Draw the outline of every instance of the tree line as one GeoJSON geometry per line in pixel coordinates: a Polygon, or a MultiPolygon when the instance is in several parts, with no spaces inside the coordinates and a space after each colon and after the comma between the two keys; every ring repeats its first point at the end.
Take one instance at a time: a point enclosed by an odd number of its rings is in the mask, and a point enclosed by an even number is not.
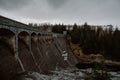
{"type": "Polygon", "coordinates": [[[105,26],[107,27],[99,26],[91,26],[86,24],[88,23],[83,24],[85,25],[79,26],[75,25],[73,26],[73,30],[71,31],[69,31],[69,33],[71,37],[71,41],[76,44],[80,44],[79,45],[82,49],[85,54],[101,54],[109,58],[110,58],[114,59],[119,60],[120,56],[120,30],[117,28],[115,29],[114,30],[112,25],[105,26]]]}
{"type": "Polygon", "coordinates": [[[58,24],[52,25],[48,25],[46,26],[52,27],[52,32],[59,33],[63,33],[63,31],[67,31],[67,33],[71,38],[71,42],[75,44],[79,44],[79,45],[82,49],[85,54],[101,54],[108,58],[117,59],[115,60],[120,60],[120,30],[117,28],[113,28],[113,26],[111,25],[107,25],[104,27],[105,26],[89,25],[86,23],[83,25],[76,25],[78,24],[70,25],[58,24]]]}

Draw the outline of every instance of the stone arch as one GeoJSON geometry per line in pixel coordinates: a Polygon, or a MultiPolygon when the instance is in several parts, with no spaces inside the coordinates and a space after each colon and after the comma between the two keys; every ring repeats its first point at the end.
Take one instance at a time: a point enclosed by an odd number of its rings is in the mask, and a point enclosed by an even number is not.
{"type": "Polygon", "coordinates": [[[41,36],[45,36],[45,34],[43,32],[41,36]]]}
{"type": "Polygon", "coordinates": [[[26,31],[22,31],[17,35],[22,35],[25,36],[30,34],[26,31]]]}
{"type": "Polygon", "coordinates": [[[24,43],[28,48],[29,46],[29,42],[30,38],[29,33],[25,31],[21,31],[18,35],[18,43],[20,41],[24,43]]]}
{"type": "Polygon", "coordinates": [[[38,40],[41,41],[42,34],[40,33],[38,33],[38,40]]]}
{"type": "Polygon", "coordinates": [[[36,69],[40,70],[39,69],[39,67],[41,66],[39,66],[41,54],[40,55],[39,44],[38,33],[36,32],[32,32],[31,35],[31,49],[33,56],[34,61],[36,65],[36,69]]]}
{"type": "Polygon", "coordinates": [[[42,36],[42,33],[38,33],[38,36],[42,36]]]}
{"type": "Polygon", "coordinates": [[[17,33],[15,32],[19,29],[14,28],[16,27],[10,26],[0,25],[1,30],[2,29],[6,29],[9,30],[15,34],[17,33]]]}
{"type": "Polygon", "coordinates": [[[37,33],[33,32],[32,31],[31,35],[37,35],[37,33]]]}
{"type": "Polygon", "coordinates": [[[38,40],[38,36],[34,31],[31,35],[31,41],[37,42],[36,41],[38,40]]]}
{"type": "Polygon", "coordinates": [[[48,33],[46,33],[45,35],[45,39],[48,43],[48,33]]]}
{"type": "Polygon", "coordinates": [[[46,34],[44,32],[42,35],[42,39],[45,44],[46,41],[46,34]]]}
{"type": "Polygon", "coordinates": [[[29,30],[19,29],[17,33],[18,34],[30,34],[30,31],[29,30]]]}
{"type": "Polygon", "coordinates": [[[19,66],[18,62],[17,62],[15,57],[14,56],[14,49],[15,45],[14,47],[15,41],[15,33],[12,31],[8,29],[4,28],[0,28],[0,78],[5,80],[9,80],[7,79],[13,76],[11,75],[15,75],[16,73],[21,71],[21,68],[19,66]]]}
{"type": "Polygon", "coordinates": [[[15,33],[12,31],[8,29],[2,28],[0,28],[0,42],[1,42],[8,46],[8,47],[13,54],[14,52],[15,44],[14,46],[15,42],[15,33]]]}
{"type": "Polygon", "coordinates": [[[7,33],[14,34],[15,34],[15,31],[12,29],[7,28],[3,27],[5,28],[0,27],[0,31],[6,31],[6,35],[7,33]]]}
{"type": "Polygon", "coordinates": [[[29,32],[25,31],[21,31],[18,35],[18,51],[19,55],[18,55],[21,60],[22,64],[23,63],[25,70],[30,70],[30,71],[34,70],[34,67],[31,67],[35,65],[33,58],[33,55],[30,53],[32,53],[31,48],[31,34],[29,32]]]}
{"type": "Polygon", "coordinates": [[[48,43],[48,32],[45,36],[45,39],[48,43]]]}
{"type": "Polygon", "coordinates": [[[42,32],[41,35],[42,38],[44,36],[42,32]]]}
{"type": "Polygon", "coordinates": [[[48,41],[50,41],[50,34],[48,34],[48,41]]]}

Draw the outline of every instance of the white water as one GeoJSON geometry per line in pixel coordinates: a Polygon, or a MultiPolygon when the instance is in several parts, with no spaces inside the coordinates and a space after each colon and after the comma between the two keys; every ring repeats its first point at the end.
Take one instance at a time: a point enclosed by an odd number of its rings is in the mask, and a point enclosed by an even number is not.
{"type": "MultiPolygon", "coordinates": [[[[85,69],[87,70],[81,69],[82,70],[73,69],[69,69],[67,70],[61,70],[57,71],[59,70],[53,71],[50,72],[52,73],[48,75],[40,74],[36,72],[28,73],[27,75],[21,76],[21,79],[19,80],[84,80],[84,79],[86,75],[84,74],[92,72],[91,71],[91,69],[85,69]]],[[[113,77],[110,79],[115,80],[120,80],[120,72],[109,72],[113,77]]]]}

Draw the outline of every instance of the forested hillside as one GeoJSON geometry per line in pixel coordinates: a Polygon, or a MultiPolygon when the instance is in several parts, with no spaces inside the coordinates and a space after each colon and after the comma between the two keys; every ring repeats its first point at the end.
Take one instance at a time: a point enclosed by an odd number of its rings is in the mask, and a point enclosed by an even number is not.
{"type": "Polygon", "coordinates": [[[64,30],[64,27],[67,27],[67,33],[71,38],[72,43],[76,44],[80,44],[79,45],[82,49],[85,55],[86,54],[101,54],[105,56],[107,58],[113,59],[115,60],[119,60],[120,56],[120,31],[117,27],[115,28],[114,29],[112,25],[101,26],[93,25],[89,25],[86,23],[83,25],[79,25],[75,24],[70,26],[71,25],[66,25],[62,26],[64,25],[53,26],[53,32],[58,32],[59,34],[59,31],[64,30]],[[71,31],[70,27],[74,28],[71,31]]]}

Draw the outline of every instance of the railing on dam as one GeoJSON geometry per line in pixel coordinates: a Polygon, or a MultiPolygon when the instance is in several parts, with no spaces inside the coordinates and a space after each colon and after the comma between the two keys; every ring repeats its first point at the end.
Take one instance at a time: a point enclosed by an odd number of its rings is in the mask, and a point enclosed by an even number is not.
{"type": "Polygon", "coordinates": [[[40,33],[44,35],[45,34],[45,36],[52,36],[52,37],[63,37],[64,35],[62,34],[53,33],[53,32],[47,32],[47,31],[44,31],[39,28],[36,28],[32,26],[30,26],[26,24],[7,18],[0,15],[0,28],[4,28],[7,27],[7,29],[12,30],[14,32],[14,30],[18,32],[18,31],[21,32],[21,29],[22,31],[29,31],[30,32],[40,33]],[[12,29],[11,28],[12,28],[12,29]],[[14,30],[13,29],[14,29],[14,30]]]}
{"type": "Polygon", "coordinates": [[[4,25],[10,27],[20,28],[28,30],[36,31],[37,32],[41,32],[39,31],[44,32],[39,29],[37,29],[31,26],[29,26],[20,22],[14,20],[1,16],[0,17],[0,25],[4,25]]]}

